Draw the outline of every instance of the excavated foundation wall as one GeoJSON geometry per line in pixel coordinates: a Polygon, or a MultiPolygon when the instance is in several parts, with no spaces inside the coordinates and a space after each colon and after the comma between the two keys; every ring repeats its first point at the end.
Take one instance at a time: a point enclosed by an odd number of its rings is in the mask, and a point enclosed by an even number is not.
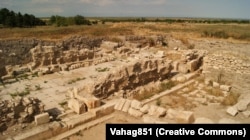
{"type": "Polygon", "coordinates": [[[81,60],[87,58],[91,58],[93,54],[89,53],[88,49],[89,50],[93,50],[94,47],[100,47],[101,41],[102,43],[103,38],[91,38],[87,37],[75,36],[76,37],[71,37],[64,40],[58,41],[49,41],[30,38],[18,39],[4,40],[0,40],[0,76],[3,76],[7,74],[5,67],[8,66],[13,66],[18,65],[20,66],[33,62],[32,67],[45,66],[52,64],[59,64],[69,62],[73,62],[77,60],[81,60]]]}
{"type": "Polygon", "coordinates": [[[170,61],[167,61],[162,59],[156,60],[158,59],[154,59],[152,60],[141,60],[132,64],[125,66],[114,72],[109,74],[107,76],[100,79],[95,83],[94,84],[87,87],[89,93],[99,98],[103,98],[107,97],[111,94],[120,90],[132,90],[136,88],[137,87],[142,86],[155,81],[162,80],[166,79],[170,72],[173,68],[170,61]]]}

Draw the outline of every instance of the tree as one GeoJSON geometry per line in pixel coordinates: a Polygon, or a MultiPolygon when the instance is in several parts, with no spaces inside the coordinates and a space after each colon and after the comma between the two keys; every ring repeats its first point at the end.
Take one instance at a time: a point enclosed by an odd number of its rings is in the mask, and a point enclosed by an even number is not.
{"type": "Polygon", "coordinates": [[[8,9],[4,8],[0,10],[0,24],[4,24],[5,21],[7,16],[9,15],[10,11],[8,9]]]}
{"type": "Polygon", "coordinates": [[[23,19],[23,26],[26,27],[30,27],[31,25],[30,20],[30,16],[28,14],[24,14],[23,19]]]}
{"type": "Polygon", "coordinates": [[[15,13],[12,11],[10,11],[6,17],[5,20],[4,25],[8,27],[15,27],[16,25],[15,17],[15,13]]]}
{"type": "Polygon", "coordinates": [[[38,18],[37,18],[33,15],[26,14],[22,15],[20,12],[16,13],[13,11],[9,11],[8,9],[4,8],[2,9],[0,9],[0,24],[4,25],[2,26],[11,27],[32,27],[38,25],[45,25],[45,22],[38,18]]]}
{"type": "Polygon", "coordinates": [[[51,25],[56,23],[56,16],[54,15],[53,14],[50,18],[49,22],[51,25]]]}
{"type": "Polygon", "coordinates": [[[79,15],[78,15],[74,17],[75,24],[77,25],[81,25],[85,23],[85,18],[83,16],[79,15]]]}
{"type": "Polygon", "coordinates": [[[16,26],[19,27],[23,27],[23,16],[19,11],[16,17],[16,26]]]}

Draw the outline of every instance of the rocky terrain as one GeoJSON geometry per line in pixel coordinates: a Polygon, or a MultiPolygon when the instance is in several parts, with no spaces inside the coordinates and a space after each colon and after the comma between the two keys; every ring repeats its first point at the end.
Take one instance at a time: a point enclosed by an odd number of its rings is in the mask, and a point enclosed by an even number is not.
{"type": "MultiPolygon", "coordinates": [[[[115,40],[109,37],[99,37],[73,36],[57,41],[50,41],[35,39],[16,39],[0,41],[0,74],[1,78],[0,93],[0,119],[0,139],[12,138],[17,139],[61,139],[65,138],[72,139],[79,137],[84,133],[92,133],[101,126],[108,122],[126,122],[152,123],[250,123],[249,95],[250,73],[249,43],[235,43],[215,39],[211,40],[206,39],[189,40],[190,44],[185,43],[168,35],[148,36],[134,36],[120,36],[115,40]]],[[[105,129],[99,132],[104,133],[105,129]]]]}

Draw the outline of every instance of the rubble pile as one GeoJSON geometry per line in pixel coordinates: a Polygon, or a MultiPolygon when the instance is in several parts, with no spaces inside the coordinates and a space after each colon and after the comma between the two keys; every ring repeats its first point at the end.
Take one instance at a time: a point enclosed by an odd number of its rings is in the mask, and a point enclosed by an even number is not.
{"type": "Polygon", "coordinates": [[[0,131],[4,131],[7,127],[11,126],[17,123],[21,124],[22,123],[29,123],[33,121],[35,115],[40,114],[44,112],[44,106],[39,99],[31,97],[18,97],[12,100],[6,100],[0,101],[0,131]]]}

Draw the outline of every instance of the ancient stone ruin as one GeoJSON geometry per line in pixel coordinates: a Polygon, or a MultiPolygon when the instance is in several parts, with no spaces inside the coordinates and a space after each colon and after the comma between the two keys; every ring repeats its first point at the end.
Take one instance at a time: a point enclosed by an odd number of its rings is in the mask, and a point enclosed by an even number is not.
{"type": "Polygon", "coordinates": [[[218,123],[226,122],[221,117],[216,120],[212,120],[206,117],[202,117],[194,111],[201,106],[211,106],[215,108],[223,108],[227,115],[232,116],[237,116],[237,114],[242,114],[246,117],[250,116],[248,106],[250,102],[244,98],[238,100],[238,95],[234,94],[235,88],[231,83],[225,82],[226,74],[221,71],[231,72],[233,71],[244,76],[249,75],[249,62],[240,60],[233,56],[228,57],[222,54],[209,54],[208,51],[201,49],[180,49],[175,46],[171,48],[165,45],[169,42],[170,44],[177,41],[168,36],[124,36],[120,37],[118,42],[113,41],[108,37],[95,37],[91,38],[82,36],[73,36],[60,41],[49,41],[34,39],[0,40],[0,63],[1,89],[0,115],[1,119],[0,126],[0,130],[4,138],[21,139],[58,139],[65,138],[61,135],[75,132],[76,128],[80,127],[84,130],[115,117],[117,113],[134,117],[145,123],[218,123]],[[13,133],[14,126],[18,124],[31,127],[25,127],[19,131],[23,133],[13,133]]]}
{"type": "Polygon", "coordinates": [[[16,124],[29,123],[35,120],[34,119],[34,118],[36,115],[44,113],[44,107],[45,105],[37,98],[30,98],[26,97],[22,98],[16,98],[12,100],[4,100],[0,102],[0,115],[1,119],[0,128],[1,133],[3,131],[9,127],[16,124]]]}

